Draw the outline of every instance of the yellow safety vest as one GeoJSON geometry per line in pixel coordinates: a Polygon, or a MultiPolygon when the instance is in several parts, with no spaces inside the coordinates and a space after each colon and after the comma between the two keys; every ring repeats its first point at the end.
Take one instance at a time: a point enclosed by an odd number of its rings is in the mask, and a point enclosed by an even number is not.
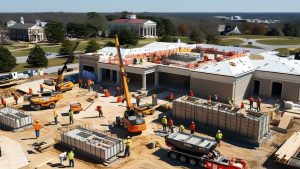
{"type": "Polygon", "coordinates": [[[58,117],[58,114],[56,110],[53,110],[54,116],[54,117],[58,117]]]}
{"type": "Polygon", "coordinates": [[[223,136],[222,133],[217,133],[216,136],[217,139],[221,140],[223,136]]]}
{"type": "Polygon", "coordinates": [[[69,111],[69,116],[72,117],[73,115],[73,111],[71,111],[73,110],[69,111]]]}
{"type": "Polygon", "coordinates": [[[128,139],[124,141],[125,145],[129,147],[131,147],[132,141],[131,139],[128,139]]]}
{"type": "Polygon", "coordinates": [[[167,118],[162,118],[162,124],[167,124],[167,118]]]}
{"type": "Polygon", "coordinates": [[[75,159],[74,158],[74,154],[73,151],[70,151],[68,155],[68,159],[71,160],[75,159]]]}
{"type": "Polygon", "coordinates": [[[179,126],[179,131],[182,132],[184,131],[185,127],[182,125],[179,126]]]}

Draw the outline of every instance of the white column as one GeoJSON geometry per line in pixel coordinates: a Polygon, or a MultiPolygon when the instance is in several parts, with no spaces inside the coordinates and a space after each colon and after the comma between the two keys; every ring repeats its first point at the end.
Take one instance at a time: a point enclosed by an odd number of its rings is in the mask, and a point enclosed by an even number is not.
{"type": "Polygon", "coordinates": [[[145,29],[143,25],[143,29],[141,30],[143,30],[142,35],[144,38],[145,34],[144,36],[145,32],[145,29]]]}
{"type": "Polygon", "coordinates": [[[102,83],[103,79],[102,74],[102,68],[99,68],[97,73],[98,75],[98,82],[101,83],[102,83]]]}
{"type": "Polygon", "coordinates": [[[113,79],[113,70],[110,70],[110,80],[112,83],[113,79]]]}
{"type": "Polygon", "coordinates": [[[139,38],[141,36],[140,29],[141,29],[139,25],[138,28],[139,29],[138,32],[139,38]]]}
{"type": "Polygon", "coordinates": [[[155,76],[154,85],[155,87],[159,86],[159,72],[157,71],[155,71],[155,76]]]}
{"type": "Polygon", "coordinates": [[[115,83],[120,84],[120,71],[117,71],[117,82],[115,83]]]}
{"type": "Polygon", "coordinates": [[[158,36],[156,34],[156,25],[154,28],[154,36],[158,36]]]}
{"type": "Polygon", "coordinates": [[[146,90],[146,74],[142,74],[142,90],[146,90]]]}
{"type": "Polygon", "coordinates": [[[144,36],[148,36],[148,27],[146,27],[146,35],[144,36]]]}

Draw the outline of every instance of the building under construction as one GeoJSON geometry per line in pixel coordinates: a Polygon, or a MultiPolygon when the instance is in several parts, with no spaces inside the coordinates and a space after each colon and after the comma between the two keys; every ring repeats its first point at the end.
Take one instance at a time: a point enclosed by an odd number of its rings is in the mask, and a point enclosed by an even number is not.
{"type": "MultiPolygon", "coordinates": [[[[155,42],[140,48],[128,49],[121,49],[122,58],[126,67],[127,74],[130,79],[130,87],[134,86],[139,89],[146,90],[159,86],[164,87],[182,89],[192,89],[198,97],[205,97],[217,94],[220,101],[227,101],[229,97],[236,103],[251,95],[267,98],[275,97],[299,102],[300,84],[300,61],[277,57],[275,52],[268,52],[261,50],[201,44],[200,45],[180,43],[173,43],[155,42]]],[[[80,76],[83,80],[92,79],[99,83],[103,83],[107,82],[120,84],[120,77],[115,47],[106,47],[95,53],[84,54],[80,56],[80,76]]]]}

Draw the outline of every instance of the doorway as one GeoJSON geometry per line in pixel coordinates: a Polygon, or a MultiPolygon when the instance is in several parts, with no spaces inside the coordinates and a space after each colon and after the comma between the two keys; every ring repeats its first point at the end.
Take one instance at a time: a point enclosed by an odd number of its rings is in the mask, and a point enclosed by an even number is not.
{"type": "Polygon", "coordinates": [[[260,81],[256,80],[254,80],[253,94],[255,96],[259,96],[260,86],[260,81]]]}
{"type": "Polygon", "coordinates": [[[282,92],[282,84],[277,82],[273,82],[272,85],[272,92],[271,96],[277,98],[281,98],[282,92]]]}

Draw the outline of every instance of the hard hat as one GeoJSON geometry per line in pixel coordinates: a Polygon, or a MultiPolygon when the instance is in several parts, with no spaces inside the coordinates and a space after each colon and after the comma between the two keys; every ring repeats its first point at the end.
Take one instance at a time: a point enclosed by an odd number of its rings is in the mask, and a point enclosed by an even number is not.
{"type": "Polygon", "coordinates": [[[165,115],[162,117],[167,117],[165,115]]]}
{"type": "Polygon", "coordinates": [[[218,130],[219,133],[222,131],[218,130]]]}
{"type": "Polygon", "coordinates": [[[40,122],[38,121],[40,120],[36,120],[36,123],[40,122]]]}
{"type": "Polygon", "coordinates": [[[130,139],[130,136],[127,136],[128,139],[130,139]]]}
{"type": "Polygon", "coordinates": [[[194,123],[194,121],[191,122],[194,123]]]}

